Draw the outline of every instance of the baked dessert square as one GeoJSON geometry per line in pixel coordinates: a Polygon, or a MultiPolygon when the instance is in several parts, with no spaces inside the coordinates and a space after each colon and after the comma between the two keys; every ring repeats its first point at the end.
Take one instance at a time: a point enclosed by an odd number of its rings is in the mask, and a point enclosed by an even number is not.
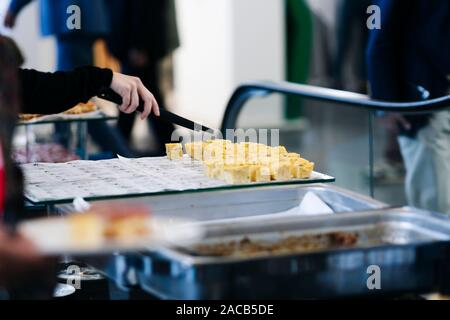
{"type": "Polygon", "coordinates": [[[166,152],[168,159],[173,160],[178,160],[182,159],[183,155],[182,143],[170,143],[170,144],[166,144],[166,152]]]}

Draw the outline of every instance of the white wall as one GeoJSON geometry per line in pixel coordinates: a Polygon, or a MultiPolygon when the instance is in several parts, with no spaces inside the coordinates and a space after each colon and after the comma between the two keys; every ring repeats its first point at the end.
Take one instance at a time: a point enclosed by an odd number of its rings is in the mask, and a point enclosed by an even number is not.
{"type": "Polygon", "coordinates": [[[232,81],[231,32],[230,24],[231,18],[231,11],[230,0],[180,0],[176,1],[177,9],[178,25],[180,34],[181,48],[175,53],[175,106],[178,112],[192,117],[206,124],[218,124],[219,117],[217,111],[230,94],[232,81]]]}
{"type": "MultiPolygon", "coordinates": [[[[227,101],[236,87],[243,82],[251,80],[284,80],[284,12],[283,0],[177,0],[178,19],[182,45],[175,55],[175,80],[176,90],[175,105],[178,112],[214,127],[219,127],[227,101]]],[[[246,109],[244,118],[253,121],[270,119],[276,121],[281,120],[281,104],[279,99],[263,103],[266,107],[262,113],[260,109],[265,106],[257,105],[258,113],[252,108],[246,109]]],[[[246,120],[245,126],[250,125],[246,120]]]]}
{"type": "Polygon", "coordinates": [[[12,30],[7,30],[3,29],[4,13],[9,2],[9,0],[0,0],[1,31],[11,36],[15,39],[25,56],[26,60],[25,68],[33,68],[44,71],[54,71],[56,58],[54,41],[51,37],[43,38],[40,33],[39,8],[38,1],[34,1],[22,10],[22,11],[18,17],[16,27],[12,30]]]}
{"type": "MultiPolygon", "coordinates": [[[[176,88],[175,105],[178,112],[213,127],[219,127],[227,101],[236,87],[241,83],[250,80],[284,80],[284,9],[283,1],[277,0],[176,0],[181,46],[175,54],[175,82],[176,88]]],[[[21,12],[16,27],[11,33],[23,51],[27,59],[26,67],[34,68],[45,71],[55,69],[55,46],[52,38],[42,38],[40,34],[38,1],[34,1],[21,12]]],[[[252,107],[246,108],[242,117],[245,121],[244,126],[251,126],[252,121],[259,124],[269,119],[273,122],[281,122],[281,99],[271,99],[252,107]]],[[[10,0],[0,0],[0,8],[6,4],[10,0]]]]}

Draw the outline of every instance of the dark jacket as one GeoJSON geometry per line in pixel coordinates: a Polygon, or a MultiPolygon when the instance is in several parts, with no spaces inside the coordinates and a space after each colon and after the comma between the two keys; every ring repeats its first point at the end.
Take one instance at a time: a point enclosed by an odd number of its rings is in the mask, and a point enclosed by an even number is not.
{"type": "MultiPolygon", "coordinates": [[[[59,36],[77,33],[75,34],[93,35],[97,36],[109,33],[109,19],[107,11],[108,7],[107,0],[40,0],[41,24],[41,31],[44,36],[54,35],[59,36]],[[77,5],[81,10],[81,30],[71,30],[67,28],[67,20],[71,15],[66,11],[70,5],[77,5]]],[[[9,10],[17,15],[23,8],[33,0],[11,0],[9,10]]]]}
{"type": "MultiPolygon", "coordinates": [[[[0,61],[0,145],[5,157],[6,181],[5,210],[3,218],[5,223],[12,225],[23,219],[22,215],[24,202],[23,193],[23,178],[21,172],[12,162],[10,157],[11,151],[11,143],[18,112],[44,114],[58,113],[66,110],[80,102],[85,102],[95,95],[99,94],[102,89],[110,86],[113,74],[111,70],[92,67],[83,67],[70,72],[45,73],[32,70],[18,70],[7,66],[8,69],[1,67],[4,61],[0,61]]],[[[0,36],[0,58],[4,57],[2,50],[0,36]]]]}
{"type": "Polygon", "coordinates": [[[156,61],[165,56],[174,50],[179,46],[179,42],[175,16],[175,9],[173,0],[109,0],[109,5],[111,21],[111,31],[107,42],[112,53],[122,62],[128,61],[128,53],[130,49],[138,49],[146,52],[149,56],[151,61],[156,61]]]}
{"type": "Polygon", "coordinates": [[[111,70],[88,66],[75,69],[76,70],[69,72],[64,72],[46,73],[33,70],[19,69],[19,81],[21,88],[21,112],[35,114],[52,114],[59,113],[68,109],[81,102],[85,102],[100,93],[101,89],[110,86],[113,74],[111,70]]]}
{"type": "MultiPolygon", "coordinates": [[[[368,75],[370,84],[372,98],[389,101],[416,101],[422,98],[416,86],[421,86],[430,93],[429,98],[444,96],[448,93],[449,83],[447,77],[450,72],[450,0],[411,0],[407,1],[397,0],[379,0],[374,2],[381,8],[381,30],[371,30],[367,52],[368,75]]],[[[428,116],[408,116],[409,121],[413,124],[413,131],[403,133],[413,136],[417,131],[428,123],[428,116]]]]}

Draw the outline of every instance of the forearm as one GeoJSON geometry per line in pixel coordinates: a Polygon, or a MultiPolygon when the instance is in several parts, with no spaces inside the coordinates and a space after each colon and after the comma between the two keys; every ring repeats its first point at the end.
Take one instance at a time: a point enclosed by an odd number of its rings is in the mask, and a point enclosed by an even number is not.
{"type": "Polygon", "coordinates": [[[112,70],[93,67],[82,67],[70,72],[66,72],[46,73],[33,70],[19,70],[19,78],[21,85],[22,109],[22,113],[49,114],[60,113],[72,107],[81,102],[85,102],[100,93],[100,90],[111,85],[113,74],[112,70]]]}

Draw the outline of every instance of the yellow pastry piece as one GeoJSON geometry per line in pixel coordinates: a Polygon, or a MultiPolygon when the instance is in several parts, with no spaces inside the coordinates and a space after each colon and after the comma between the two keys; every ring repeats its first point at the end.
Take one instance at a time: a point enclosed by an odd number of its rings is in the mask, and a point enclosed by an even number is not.
{"type": "Polygon", "coordinates": [[[289,158],[291,160],[299,160],[301,159],[301,155],[297,153],[288,153],[286,154],[287,158],[289,158]]]}
{"type": "Polygon", "coordinates": [[[231,141],[225,140],[214,140],[210,143],[206,144],[203,145],[203,160],[206,161],[221,161],[225,158],[226,150],[227,145],[232,145],[231,141]]]}
{"type": "Polygon", "coordinates": [[[251,177],[250,166],[241,166],[234,165],[230,166],[225,166],[223,169],[222,177],[221,178],[226,182],[230,184],[246,184],[251,182],[251,177]]]}
{"type": "Polygon", "coordinates": [[[286,161],[272,161],[270,165],[271,179],[277,181],[286,181],[291,179],[292,178],[291,173],[291,167],[290,162],[286,161]]]}
{"type": "Polygon", "coordinates": [[[204,162],[205,169],[207,176],[211,178],[220,179],[222,175],[225,164],[223,162],[211,161],[208,161],[204,162]]]}
{"type": "Polygon", "coordinates": [[[183,146],[180,144],[182,143],[167,143],[166,146],[166,150],[167,158],[169,158],[171,160],[179,160],[183,158],[183,146]]]}
{"type": "Polygon", "coordinates": [[[222,180],[230,184],[243,184],[253,182],[287,181],[293,179],[306,179],[310,177],[314,169],[314,163],[302,158],[300,154],[292,152],[288,152],[284,146],[271,147],[260,143],[247,142],[233,143],[228,140],[206,140],[206,141],[187,143],[185,145],[186,153],[192,158],[196,160],[202,161],[206,175],[211,178],[222,180]]]}
{"type": "Polygon", "coordinates": [[[305,159],[302,159],[293,165],[291,165],[291,172],[294,179],[309,179],[314,169],[314,163],[311,162],[305,159]]]}
{"type": "Polygon", "coordinates": [[[315,164],[305,159],[301,159],[301,167],[300,178],[303,179],[309,179],[311,175],[314,170],[315,164]]]}
{"type": "Polygon", "coordinates": [[[250,165],[250,178],[251,182],[257,182],[261,183],[265,182],[269,182],[271,181],[271,177],[270,170],[269,166],[257,165],[250,165]]]}
{"type": "Polygon", "coordinates": [[[279,157],[287,155],[288,153],[285,147],[281,146],[276,146],[278,147],[271,147],[269,150],[269,155],[272,157],[279,157]]]}
{"type": "Polygon", "coordinates": [[[186,152],[192,159],[199,160],[199,161],[203,160],[203,142],[199,141],[200,142],[196,142],[186,143],[185,146],[186,152]]]}
{"type": "Polygon", "coordinates": [[[186,153],[187,155],[188,153],[189,157],[193,158],[193,143],[185,143],[185,147],[186,153]]]}

